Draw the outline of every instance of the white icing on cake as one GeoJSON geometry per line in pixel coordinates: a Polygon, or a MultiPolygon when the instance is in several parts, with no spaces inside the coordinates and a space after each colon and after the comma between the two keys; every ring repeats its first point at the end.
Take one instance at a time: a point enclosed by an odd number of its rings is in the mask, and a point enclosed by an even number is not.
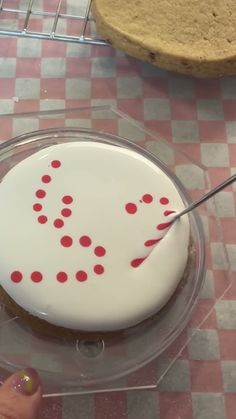
{"type": "Polygon", "coordinates": [[[180,211],[185,207],[175,186],[166,174],[142,155],[128,149],[100,143],[82,141],[52,146],[38,152],[19,163],[6,174],[0,185],[0,256],[1,284],[8,294],[23,308],[32,314],[54,324],[68,328],[89,331],[106,331],[122,329],[136,324],[160,310],[173,293],[184,272],[188,256],[189,232],[188,217],[183,217],[168,229],[162,224],[168,222],[168,210],[180,211]],[[138,266],[136,259],[148,257],[138,266]],[[149,240],[160,239],[164,233],[164,238],[155,244],[149,240]]]}

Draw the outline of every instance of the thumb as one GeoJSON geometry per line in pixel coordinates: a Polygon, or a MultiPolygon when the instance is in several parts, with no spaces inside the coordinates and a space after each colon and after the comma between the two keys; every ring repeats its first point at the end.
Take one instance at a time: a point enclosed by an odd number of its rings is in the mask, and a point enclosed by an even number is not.
{"type": "Polygon", "coordinates": [[[31,368],[27,368],[20,371],[9,377],[0,388],[0,419],[34,419],[38,418],[42,395],[40,380],[36,371],[31,368]]]}

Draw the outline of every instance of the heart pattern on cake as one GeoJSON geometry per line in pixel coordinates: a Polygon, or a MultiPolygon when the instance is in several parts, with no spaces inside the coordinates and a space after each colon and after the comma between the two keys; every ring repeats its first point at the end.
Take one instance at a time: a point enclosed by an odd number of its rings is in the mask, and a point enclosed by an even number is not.
{"type": "MultiPolygon", "coordinates": [[[[44,204],[45,199],[50,197],[50,192],[46,189],[53,181],[57,171],[63,167],[63,162],[60,160],[52,160],[46,173],[42,174],[39,187],[35,190],[34,195],[37,200],[33,205],[32,211],[37,214],[36,218],[36,222],[42,225],[51,224],[55,230],[64,231],[60,238],[60,245],[65,249],[74,246],[80,246],[84,248],[89,248],[91,255],[97,258],[101,258],[105,257],[107,250],[103,245],[94,243],[94,241],[90,236],[85,234],[76,238],[66,232],[67,224],[67,220],[73,216],[73,205],[76,199],[70,194],[62,195],[59,199],[60,204],[58,212],[52,221],[44,209],[44,204]]],[[[146,192],[139,197],[136,202],[129,202],[125,203],[124,208],[128,216],[134,216],[143,210],[142,206],[149,207],[155,205],[161,205],[165,207],[170,204],[169,197],[163,196],[159,199],[151,194],[146,192]]],[[[171,226],[172,221],[156,224],[155,229],[163,232],[160,237],[147,239],[143,244],[144,248],[152,248],[163,239],[165,232],[171,226]]],[[[88,278],[88,274],[85,269],[78,269],[74,276],[78,282],[85,282],[88,278]]],[[[105,269],[104,264],[95,262],[93,265],[93,273],[98,276],[104,275],[105,269]]],[[[147,259],[148,255],[130,260],[130,267],[137,268],[147,259]]],[[[60,283],[65,283],[69,278],[69,274],[63,271],[59,271],[56,275],[56,280],[60,283]]],[[[43,274],[38,271],[33,271],[30,276],[32,282],[39,283],[43,280],[43,274]]],[[[11,273],[11,280],[15,283],[21,282],[23,278],[23,273],[16,270],[11,273]]],[[[166,217],[176,212],[176,210],[168,209],[163,211],[163,217],[166,217]]]]}

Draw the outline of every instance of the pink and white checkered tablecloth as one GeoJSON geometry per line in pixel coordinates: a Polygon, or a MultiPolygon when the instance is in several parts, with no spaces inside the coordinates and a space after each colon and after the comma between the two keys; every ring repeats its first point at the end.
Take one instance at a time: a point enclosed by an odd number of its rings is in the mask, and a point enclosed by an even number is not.
{"type": "MultiPolygon", "coordinates": [[[[212,184],[216,185],[236,170],[236,77],[219,80],[197,80],[166,72],[125,56],[109,47],[82,46],[78,45],[26,39],[0,39],[0,113],[18,112],[59,108],[110,104],[117,107],[139,121],[144,122],[145,126],[158,132],[169,141],[178,144],[180,148],[207,167],[212,184]]],[[[192,339],[156,391],[122,392],[52,399],[45,400],[42,419],[209,419],[236,419],[236,282],[231,287],[206,321],[192,339]]],[[[232,187],[217,196],[218,212],[223,228],[223,235],[234,276],[236,276],[236,235],[235,200],[236,187],[232,187]]],[[[207,281],[194,317],[194,322],[199,321],[226,287],[220,272],[225,268],[220,265],[220,248],[214,245],[211,250],[213,263],[208,270],[207,281]],[[217,265],[217,271],[214,267],[214,260],[217,265]]],[[[117,128],[117,120],[97,120],[95,127],[117,132],[122,136],[124,128],[121,123],[117,128]]],[[[14,134],[15,127],[3,122],[0,131],[8,137],[14,134]]],[[[28,131],[39,128],[31,120],[28,131]]],[[[148,145],[150,150],[155,149],[155,140],[148,145]]],[[[182,336],[173,346],[180,347],[182,336]]]]}

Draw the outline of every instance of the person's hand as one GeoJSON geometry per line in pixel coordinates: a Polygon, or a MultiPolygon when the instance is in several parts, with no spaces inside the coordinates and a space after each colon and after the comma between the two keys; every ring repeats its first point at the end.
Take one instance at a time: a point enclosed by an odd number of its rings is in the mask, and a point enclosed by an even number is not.
{"type": "Polygon", "coordinates": [[[34,419],[38,418],[42,395],[40,380],[36,371],[31,368],[26,368],[11,376],[6,380],[0,388],[0,419],[34,419]]]}

